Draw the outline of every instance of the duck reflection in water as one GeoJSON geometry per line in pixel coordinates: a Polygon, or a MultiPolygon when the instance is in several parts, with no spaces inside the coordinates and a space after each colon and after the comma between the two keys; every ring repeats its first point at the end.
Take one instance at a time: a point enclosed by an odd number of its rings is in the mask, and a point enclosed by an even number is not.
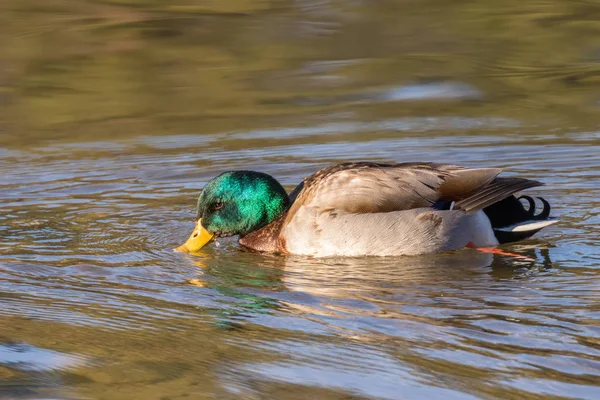
{"type": "Polygon", "coordinates": [[[448,253],[394,258],[373,257],[351,258],[328,258],[324,259],[293,256],[259,255],[239,250],[235,258],[225,257],[214,257],[210,252],[194,258],[194,264],[198,267],[198,275],[187,283],[203,288],[213,289],[228,297],[236,300],[222,317],[249,317],[256,313],[279,311],[319,315],[339,316],[339,312],[356,312],[378,316],[390,311],[395,315],[404,304],[415,302],[415,296],[420,298],[442,296],[445,291],[469,291],[475,287],[483,293],[499,281],[523,278],[553,267],[548,248],[544,246],[533,245],[519,248],[520,258],[484,253],[468,249],[448,253]]]}

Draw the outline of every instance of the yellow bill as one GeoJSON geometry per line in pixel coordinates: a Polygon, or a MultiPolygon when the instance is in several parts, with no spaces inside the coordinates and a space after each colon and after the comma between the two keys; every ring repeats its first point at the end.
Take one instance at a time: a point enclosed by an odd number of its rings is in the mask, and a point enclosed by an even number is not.
{"type": "Polygon", "coordinates": [[[196,227],[187,241],[182,245],[173,250],[188,253],[192,253],[196,252],[209,243],[213,240],[215,235],[210,233],[203,227],[201,223],[201,219],[199,219],[197,223],[196,227]]]}

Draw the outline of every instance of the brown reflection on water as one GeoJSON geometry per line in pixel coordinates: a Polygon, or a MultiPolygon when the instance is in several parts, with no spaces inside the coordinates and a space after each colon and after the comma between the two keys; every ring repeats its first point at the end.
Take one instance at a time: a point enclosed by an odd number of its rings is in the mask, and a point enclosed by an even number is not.
{"type": "Polygon", "coordinates": [[[1,88],[4,118],[10,143],[17,145],[50,138],[106,139],[170,133],[207,133],[263,127],[300,126],[303,118],[330,118],[331,113],[354,114],[360,119],[436,114],[501,115],[527,120],[549,118],[585,128],[598,123],[598,78],[600,71],[598,5],[592,2],[568,3],[553,1],[539,3],[470,1],[459,3],[441,0],[392,2],[244,1],[211,2],[183,1],[166,4],[151,2],[50,1],[30,0],[1,3],[7,11],[5,52],[1,88]],[[391,96],[378,94],[422,83],[440,85],[450,91],[440,95],[391,96]]]}

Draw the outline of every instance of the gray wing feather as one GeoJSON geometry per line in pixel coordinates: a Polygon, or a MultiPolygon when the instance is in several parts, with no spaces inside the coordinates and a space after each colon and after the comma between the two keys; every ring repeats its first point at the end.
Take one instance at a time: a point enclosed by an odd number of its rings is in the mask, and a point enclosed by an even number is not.
{"type": "Polygon", "coordinates": [[[496,168],[468,168],[447,164],[423,163],[381,164],[364,162],[340,164],[323,169],[308,178],[292,192],[295,201],[291,211],[303,205],[307,205],[324,209],[335,209],[355,213],[371,213],[399,211],[431,206],[439,200],[449,200],[454,201],[466,199],[494,180],[501,170],[496,168]]]}
{"type": "Polygon", "coordinates": [[[492,183],[482,188],[469,197],[456,202],[455,209],[461,209],[467,212],[471,212],[483,209],[495,203],[500,201],[517,192],[530,188],[543,185],[541,182],[522,178],[495,178],[492,183]]]}

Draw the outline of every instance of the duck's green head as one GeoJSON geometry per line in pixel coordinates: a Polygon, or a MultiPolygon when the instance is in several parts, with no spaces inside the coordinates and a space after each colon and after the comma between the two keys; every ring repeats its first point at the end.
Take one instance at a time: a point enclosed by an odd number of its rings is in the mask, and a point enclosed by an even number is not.
{"type": "Polygon", "coordinates": [[[186,252],[195,252],[217,237],[237,235],[243,236],[258,229],[272,222],[286,210],[289,204],[289,199],[285,190],[274,178],[267,174],[251,171],[232,171],[221,174],[207,183],[199,197],[197,208],[197,224],[196,228],[186,243],[176,249],[186,252]]]}

